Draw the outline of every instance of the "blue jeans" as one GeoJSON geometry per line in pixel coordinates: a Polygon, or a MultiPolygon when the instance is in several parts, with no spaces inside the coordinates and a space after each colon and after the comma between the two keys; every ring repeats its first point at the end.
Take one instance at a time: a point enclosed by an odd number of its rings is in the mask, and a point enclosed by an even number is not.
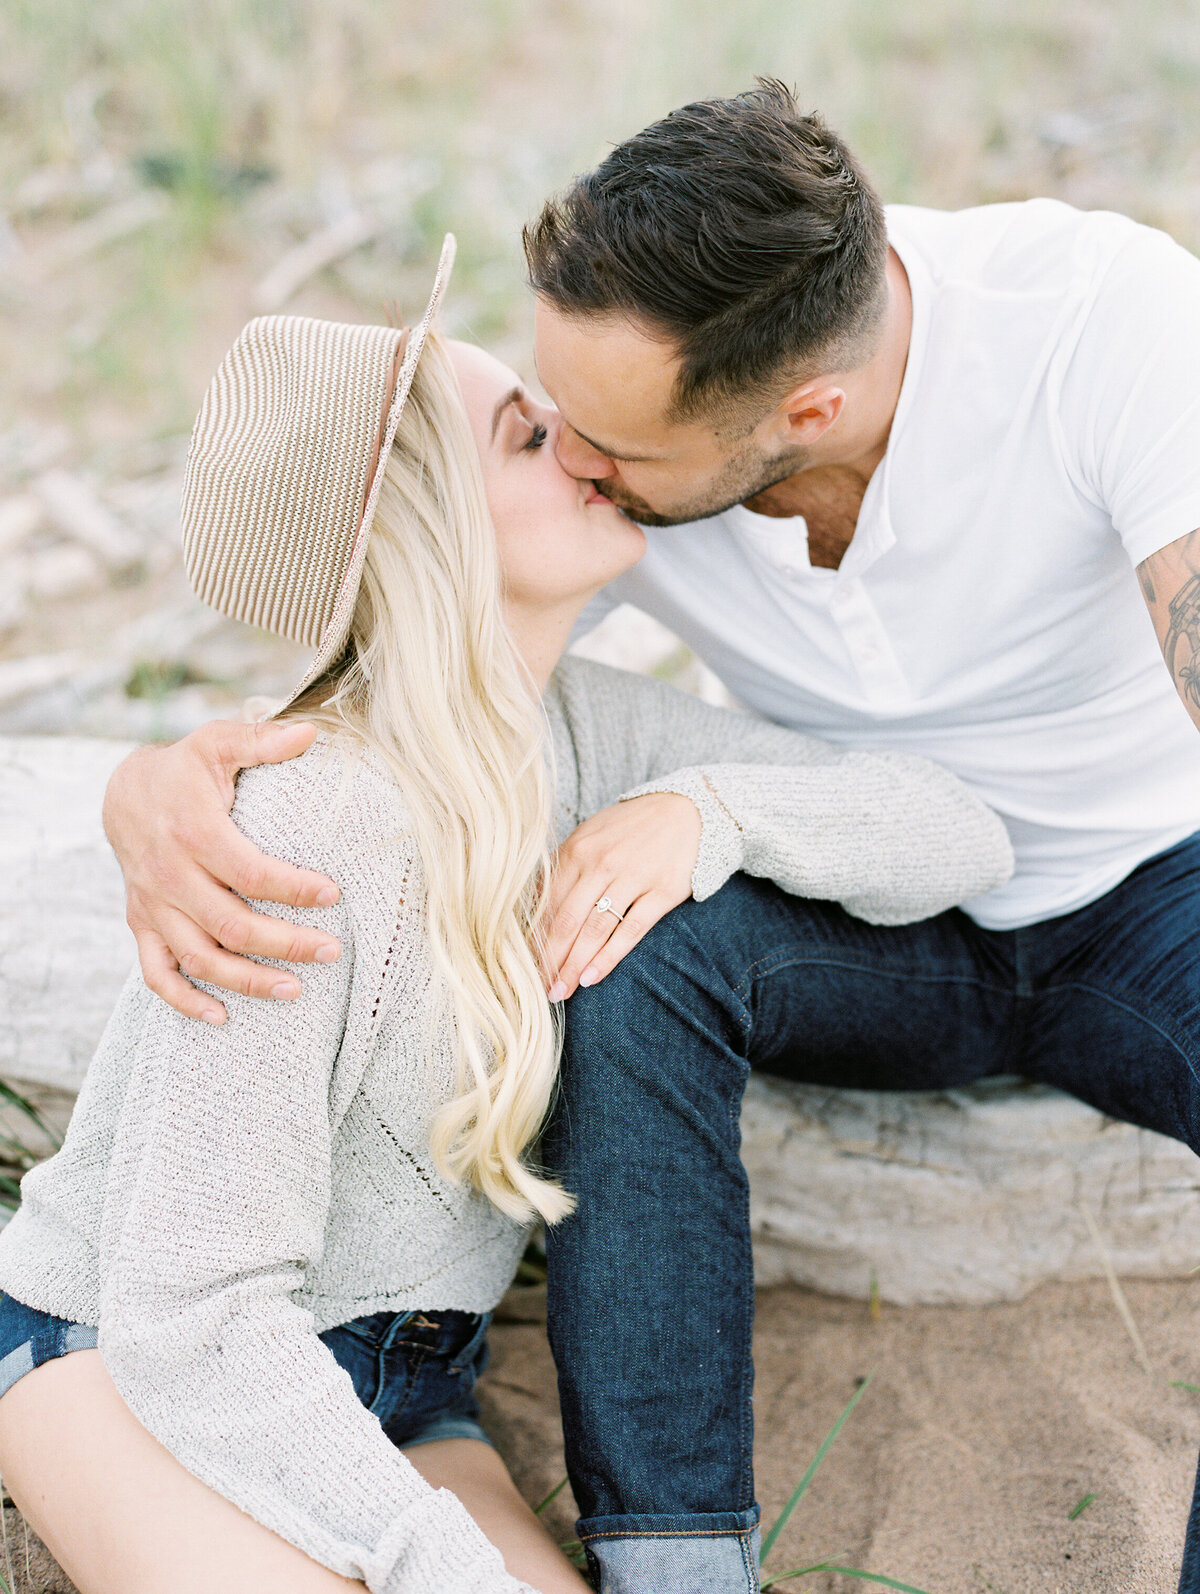
{"type": "MultiPolygon", "coordinates": [[[[480,1424],[474,1386],[488,1359],[486,1337],[492,1314],[474,1314],[452,1310],[436,1310],[428,1313],[383,1311],[336,1325],[319,1336],[351,1379],[360,1402],[377,1416],[385,1433],[396,1446],[407,1448],[445,1438],[471,1438],[490,1443],[480,1424]]],[[[0,1294],[0,1396],[36,1366],[74,1351],[98,1347],[98,1329],[32,1308],[10,1296],[0,1294]]]]}
{"type": "MultiPolygon", "coordinates": [[[[986,931],[956,910],[910,927],[874,928],[832,905],[789,896],[764,881],[737,875],[712,899],[685,903],[661,921],[600,985],[577,992],[569,1001],[561,1095],[543,1147],[545,1162],[579,1198],[578,1213],[549,1230],[549,1327],[558,1370],[568,1465],[581,1516],[578,1529],[605,1594],[743,1594],[757,1588],[751,1409],[753,1287],[746,1176],[739,1157],[739,1103],[751,1067],[794,1080],[861,1089],[937,1090],[1013,1072],[1072,1093],[1107,1114],[1200,1146],[1200,835],[1147,862],[1104,898],[1076,912],[1013,932],[986,931]]],[[[1200,1492],[1188,1528],[1180,1594],[1200,1594],[1200,1492]]]]}

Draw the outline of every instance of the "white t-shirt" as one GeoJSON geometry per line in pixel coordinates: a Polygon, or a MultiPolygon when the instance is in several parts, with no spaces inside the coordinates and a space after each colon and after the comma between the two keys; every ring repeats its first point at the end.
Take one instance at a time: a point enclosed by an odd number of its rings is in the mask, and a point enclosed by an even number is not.
{"type": "Polygon", "coordinates": [[[707,520],[648,532],[648,554],[603,595],[638,605],[679,633],[745,705],[774,720],[859,748],[888,747],[922,753],[954,770],[1007,821],[1018,861],[1013,881],[966,906],[982,926],[1008,929],[1066,913],[1102,896],[1144,860],[1200,828],[1200,740],[1166,671],[1133,566],[1200,525],[1200,262],[1163,234],[1111,213],[1082,213],[1055,201],[1036,200],[949,213],[899,206],[887,210],[889,235],[909,275],[913,305],[912,343],[887,451],[869,483],[854,536],[838,571],[809,566],[805,520],[764,518],[739,507],[707,520]]]}

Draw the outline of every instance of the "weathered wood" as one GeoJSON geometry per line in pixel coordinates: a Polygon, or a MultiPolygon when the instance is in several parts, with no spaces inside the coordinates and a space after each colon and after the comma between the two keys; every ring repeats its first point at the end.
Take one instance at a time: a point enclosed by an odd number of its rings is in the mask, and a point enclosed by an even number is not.
{"type": "Polygon", "coordinates": [[[1019,1298],[1040,1282],[1101,1277],[1105,1268],[1083,1210],[1090,1211],[1117,1272],[1131,1277],[1183,1277],[1200,1264],[1200,1158],[1174,1140],[1112,1121],[1071,1096],[1010,1078],[941,1093],[855,1092],[796,1085],[760,1077],[751,1081],[743,1113],[743,1156],[751,1179],[757,1274],[761,1283],[791,1282],[865,1299],[875,1286],[881,1299],[899,1304],[981,1303],[1019,1298]]]}
{"type": "Polygon", "coordinates": [[[135,959],[134,942],[124,923],[122,876],[100,828],[100,808],[107,777],[131,744],[76,738],[0,737],[0,876],[5,882],[6,907],[0,918],[0,1075],[77,1088],[121,984],[135,959]]]}
{"type": "Polygon", "coordinates": [[[103,502],[92,484],[61,468],[44,471],[33,484],[33,491],[44,507],[47,516],[61,534],[80,543],[94,554],[113,573],[126,573],[136,570],[144,559],[144,549],[140,540],[103,502]]]}
{"type": "Polygon", "coordinates": [[[273,313],[279,311],[311,277],[384,233],[393,223],[389,215],[365,213],[352,208],[311,234],[284,254],[254,288],[251,302],[259,313],[273,313]]]}
{"type": "MultiPolygon", "coordinates": [[[[743,1156],[750,1174],[759,1277],[762,1283],[792,1281],[835,1293],[868,1296],[873,1283],[882,1299],[897,1302],[982,1302],[1017,1298],[1040,1281],[1102,1276],[1103,1263],[1082,1211],[1090,1211],[1119,1273],[1153,1277],[1183,1276],[1200,1262],[1200,1159],[1173,1141],[1112,1122],[1070,1097],[1015,1081],[992,1081],[971,1090],[922,1095],[837,1091],[757,1078],[750,1085],[743,1120],[743,1156]]],[[[120,873],[100,830],[104,781],[129,746],[84,738],[0,738],[0,863],[7,885],[7,909],[0,921],[0,1075],[76,1087],[122,981],[135,960],[132,939],[124,924],[120,873]]]]}

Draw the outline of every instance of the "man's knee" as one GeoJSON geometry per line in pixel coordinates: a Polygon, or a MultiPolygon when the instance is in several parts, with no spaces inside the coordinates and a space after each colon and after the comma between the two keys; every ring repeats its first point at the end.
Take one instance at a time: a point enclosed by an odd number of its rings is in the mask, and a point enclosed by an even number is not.
{"type": "Polygon", "coordinates": [[[770,883],[735,874],[717,893],[702,901],[689,898],[659,920],[596,986],[578,989],[567,1006],[568,1021],[596,1008],[636,1001],[642,992],[659,1001],[672,990],[740,985],[745,970],[761,953],[772,932],[772,898],[784,895],[770,883]]]}
{"type": "Polygon", "coordinates": [[[739,1007],[741,976],[754,957],[748,949],[745,894],[731,884],[701,903],[690,898],[659,920],[598,984],[577,989],[565,1006],[567,1047],[611,1034],[615,1025],[624,1035],[663,1036],[673,1025],[713,1022],[723,1031],[729,1012],[739,1007]]]}
{"type": "Polygon", "coordinates": [[[577,1118],[614,1120],[645,1112],[648,1101],[656,1100],[669,1110],[726,1111],[728,1102],[740,1098],[748,1065],[750,1026],[747,972],[769,939],[771,927],[763,915],[763,897],[775,888],[736,875],[722,890],[703,902],[688,900],[658,922],[596,986],[577,989],[565,1005],[565,1038],[558,1122],[573,1113],[577,1118]]]}

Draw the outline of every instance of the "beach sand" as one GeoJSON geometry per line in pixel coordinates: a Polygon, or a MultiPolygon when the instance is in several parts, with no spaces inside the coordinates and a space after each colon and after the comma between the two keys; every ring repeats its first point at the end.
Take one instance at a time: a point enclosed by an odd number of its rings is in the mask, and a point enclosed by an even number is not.
{"type": "MultiPolygon", "coordinates": [[[[1147,1374],[1105,1283],[1044,1286],[1020,1303],[974,1308],[883,1308],[875,1319],[865,1305],[784,1286],[760,1292],[756,1328],[757,1485],[765,1525],[772,1522],[862,1377],[872,1380],[769,1558],[765,1575],[824,1560],[879,1573],[933,1594],[1174,1594],[1200,1435],[1200,1396],[1172,1386],[1172,1380],[1200,1385],[1200,1281],[1126,1283],[1123,1287],[1152,1368],[1147,1374]],[[1070,1512],[1089,1493],[1096,1499],[1072,1522],[1070,1512]]],[[[553,1373],[535,1291],[520,1291],[509,1312],[531,1320],[498,1322],[493,1333],[493,1361],[483,1384],[484,1417],[528,1499],[540,1500],[564,1475],[553,1373]]],[[[27,1573],[24,1527],[11,1509],[5,1513],[14,1594],[68,1594],[72,1587],[31,1538],[27,1573]]],[[[779,1586],[805,1594],[844,1594],[881,1586],[822,1572],[779,1586]]],[[[573,1537],[574,1506],[565,1490],[546,1512],[556,1534],[573,1537]]]]}
{"type": "MultiPolygon", "coordinates": [[[[756,1474],[764,1525],[772,1523],[862,1377],[872,1380],[768,1560],[764,1576],[827,1559],[892,1577],[933,1594],[1174,1594],[1200,1439],[1200,1395],[1171,1387],[1171,1380],[1200,1384],[1200,1277],[1188,1282],[1128,1282],[1122,1286],[1153,1370],[1146,1374],[1105,1283],[1044,1286],[1019,1303],[975,1308],[883,1308],[875,1321],[864,1304],[783,1286],[759,1293],[756,1328],[756,1474]],[[1089,1492],[1097,1499],[1072,1522],[1068,1514],[1089,1492]]],[[[546,1393],[554,1373],[539,1325],[498,1327],[487,1403],[507,1458],[528,1498],[541,1498],[562,1475],[558,1432],[546,1393]]],[[[804,1594],[848,1594],[880,1585],[820,1573],[780,1586],[804,1594]]],[[[550,1509],[564,1538],[571,1533],[573,1512],[563,1493],[550,1509]]]]}

